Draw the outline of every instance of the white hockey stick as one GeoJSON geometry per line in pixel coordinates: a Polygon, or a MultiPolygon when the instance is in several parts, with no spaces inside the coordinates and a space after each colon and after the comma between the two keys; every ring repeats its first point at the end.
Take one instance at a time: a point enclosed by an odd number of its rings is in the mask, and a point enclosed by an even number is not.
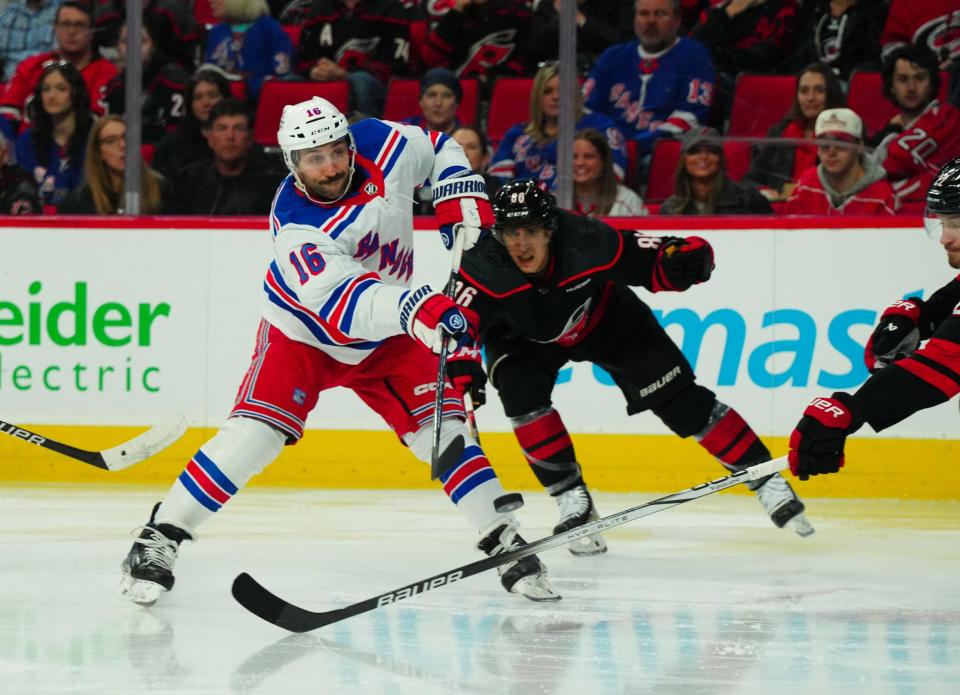
{"type": "Polygon", "coordinates": [[[179,439],[185,432],[187,425],[186,420],[181,414],[164,419],[161,423],[132,439],[115,447],[101,451],[87,451],[48,438],[7,422],[0,420],[0,431],[28,443],[34,444],[102,469],[112,471],[121,470],[146,459],[164,449],[179,439]]]}

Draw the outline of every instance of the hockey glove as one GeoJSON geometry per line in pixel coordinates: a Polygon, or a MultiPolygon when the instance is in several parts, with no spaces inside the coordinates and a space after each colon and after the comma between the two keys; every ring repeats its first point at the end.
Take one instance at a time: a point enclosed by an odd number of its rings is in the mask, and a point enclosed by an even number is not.
{"type": "Polygon", "coordinates": [[[447,375],[456,390],[461,394],[469,393],[474,407],[478,408],[486,402],[486,389],[487,378],[482,365],[480,347],[467,346],[462,348],[448,358],[446,369],[447,375]]]}
{"type": "Polygon", "coordinates": [[[909,356],[918,348],[921,338],[920,327],[924,310],[924,301],[914,296],[908,299],[895,301],[882,314],[879,323],[869,338],[864,351],[864,360],[868,369],[873,372],[888,366],[894,361],[909,356]]]}
{"type": "Polygon", "coordinates": [[[713,250],[709,242],[700,237],[692,236],[687,238],[673,237],[665,237],[661,243],[654,263],[651,288],[653,292],[666,291],[685,291],[693,285],[708,281],[715,266],[713,250]]]}
{"type": "Polygon", "coordinates": [[[464,251],[468,250],[474,246],[482,239],[488,236],[494,220],[492,208],[488,200],[477,198],[455,198],[440,203],[435,206],[435,210],[440,229],[441,238],[444,245],[448,250],[452,248],[456,234],[465,234],[464,251]]]}
{"type": "Polygon", "coordinates": [[[429,285],[424,285],[404,294],[399,307],[401,328],[419,343],[436,354],[441,352],[445,336],[451,337],[447,344],[447,352],[452,354],[465,345],[472,344],[476,337],[476,326],[472,325],[460,307],[449,298],[432,290],[429,285]]]}
{"type": "Polygon", "coordinates": [[[844,447],[846,437],[859,429],[864,420],[852,395],[837,391],[831,398],[816,398],[806,408],[801,419],[790,437],[788,460],[791,472],[802,480],[806,480],[812,475],[835,473],[844,465],[844,447]]]}

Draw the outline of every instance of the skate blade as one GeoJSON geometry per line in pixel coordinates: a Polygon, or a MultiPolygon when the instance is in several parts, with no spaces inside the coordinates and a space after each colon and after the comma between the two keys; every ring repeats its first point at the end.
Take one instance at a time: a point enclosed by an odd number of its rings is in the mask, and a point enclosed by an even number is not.
{"type": "Polygon", "coordinates": [[[601,535],[595,533],[595,535],[584,537],[570,542],[568,545],[569,552],[575,556],[583,557],[599,555],[607,552],[607,544],[601,535]]]}
{"type": "Polygon", "coordinates": [[[511,591],[535,602],[555,602],[561,600],[562,596],[558,592],[544,575],[522,577],[514,584],[511,591]]]}
{"type": "Polygon", "coordinates": [[[802,537],[808,537],[814,534],[815,530],[803,513],[800,513],[788,520],[785,525],[786,527],[791,529],[802,537]]]}
{"type": "Polygon", "coordinates": [[[125,574],[120,583],[118,588],[120,596],[132,602],[142,606],[147,607],[154,605],[166,590],[160,585],[154,582],[139,580],[125,574]]]}

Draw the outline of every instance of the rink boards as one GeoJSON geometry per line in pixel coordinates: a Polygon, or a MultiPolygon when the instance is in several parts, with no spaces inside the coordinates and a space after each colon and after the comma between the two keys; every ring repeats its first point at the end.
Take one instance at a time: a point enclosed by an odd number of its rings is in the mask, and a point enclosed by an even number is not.
{"type": "MultiPolygon", "coordinates": [[[[253,348],[264,271],[272,258],[271,240],[260,219],[195,220],[52,218],[28,221],[6,220],[0,230],[0,417],[79,447],[101,450],[123,441],[171,413],[184,412],[192,426],[186,437],[157,458],[124,472],[109,475],[7,437],[0,438],[0,481],[104,480],[104,474],[128,482],[168,483],[229,410],[253,348]]],[[[638,289],[694,366],[700,381],[743,414],[778,456],[785,452],[787,436],[810,398],[837,390],[854,390],[866,377],[861,350],[880,310],[895,298],[920,293],[927,296],[952,278],[939,245],[926,238],[917,220],[846,219],[840,229],[828,218],[799,220],[761,218],[672,220],[652,218],[629,224],[650,233],[701,234],[715,246],[718,267],[712,280],[685,293],[653,295],[638,289]]],[[[562,371],[553,399],[573,435],[589,484],[605,491],[674,490],[720,474],[720,470],[694,442],[677,440],[649,413],[627,418],[621,394],[605,372],[578,363],[562,371]]],[[[302,442],[288,450],[256,481],[272,485],[417,488],[431,485],[426,472],[352,393],[337,389],[323,394],[302,442]]],[[[958,415],[956,402],[914,416],[881,437],[862,431],[850,443],[845,474],[806,484],[806,494],[957,499],[958,415]]],[[[490,403],[477,413],[484,446],[508,487],[527,489],[535,482],[516,446],[493,390],[490,403]]],[[[443,284],[450,263],[436,233],[426,228],[415,235],[414,283],[443,284]]],[[[395,263],[386,250],[381,263],[395,263]]]]}

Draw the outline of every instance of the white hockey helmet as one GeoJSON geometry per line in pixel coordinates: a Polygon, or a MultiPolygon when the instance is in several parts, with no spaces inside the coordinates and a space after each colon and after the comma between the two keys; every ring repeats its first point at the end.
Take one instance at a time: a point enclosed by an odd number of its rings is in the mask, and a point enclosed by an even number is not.
{"type": "Polygon", "coordinates": [[[285,106],[282,113],[277,134],[278,142],[288,169],[295,174],[295,160],[293,152],[316,147],[346,138],[352,154],[355,150],[353,139],[348,127],[348,120],[330,101],[314,95],[310,100],[285,106]]]}

